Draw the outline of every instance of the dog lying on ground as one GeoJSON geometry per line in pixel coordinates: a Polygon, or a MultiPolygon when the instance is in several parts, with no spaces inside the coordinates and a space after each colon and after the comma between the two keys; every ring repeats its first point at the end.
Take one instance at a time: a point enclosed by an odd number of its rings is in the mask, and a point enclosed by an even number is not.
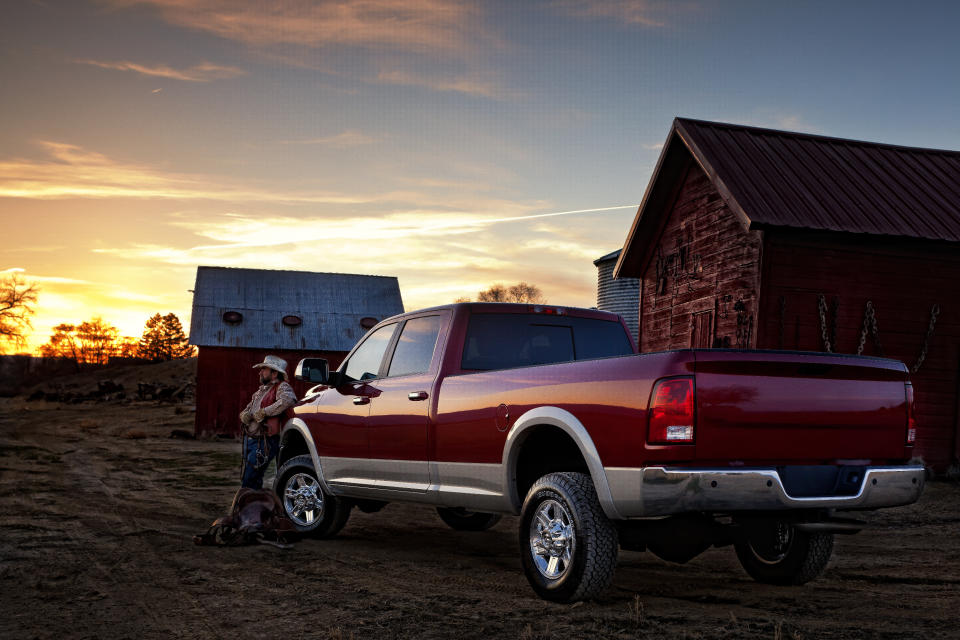
{"type": "Polygon", "coordinates": [[[236,494],[230,509],[230,513],[215,520],[207,532],[194,537],[194,544],[201,545],[234,546],[259,543],[268,544],[282,548],[292,548],[289,543],[297,539],[297,533],[293,524],[285,515],[283,507],[275,493],[269,490],[255,490],[241,487],[236,494]]]}

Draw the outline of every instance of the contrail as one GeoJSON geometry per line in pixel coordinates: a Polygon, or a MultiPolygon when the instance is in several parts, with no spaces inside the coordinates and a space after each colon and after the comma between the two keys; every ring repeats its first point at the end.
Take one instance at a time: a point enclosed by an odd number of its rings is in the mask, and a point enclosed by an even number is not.
{"type": "MultiPolygon", "coordinates": [[[[419,223],[414,220],[406,220],[402,222],[387,221],[380,226],[388,229],[394,237],[407,237],[429,230],[485,227],[492,224],[586,213],[602,213],[637,207],[640,205],[630,204],[606,207],[552,212],[501,218],[476,218],[464,220],[444,221],[429,223],[419,223]]],[[[192,247],[187,251],[198,251],[277,246],[324,238],[324,234],[315,229],[313,233],[301,229],[297,238],[263,239],[217,244],[200,245],[192,247]]],[[[363,237],[352,237],[340,235],[339,239],[359,240],[363,237]]],[[[105,249],[96,249],[92,251],[104,253],[113,251],[105,249]]]]}
{"type": "Polygon", "coordinates": [[[599,208],[574,210],[536,214],[506,218],[488,218],[467,222],[462,221],[456,224],[468,224],[475,223],[480,224],[487,223],[506,222],[531,219],[566,215],[582,213],[605,212],[640,207],[637,203],[636,204],[623,205],[599,208]]]}

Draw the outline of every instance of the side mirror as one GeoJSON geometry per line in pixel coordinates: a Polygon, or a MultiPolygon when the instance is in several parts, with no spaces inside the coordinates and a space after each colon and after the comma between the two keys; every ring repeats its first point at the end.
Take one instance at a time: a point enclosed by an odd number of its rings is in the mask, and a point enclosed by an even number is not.
{"type": "Polygon", "coordinates": [[[317,384],[330,384],[330,377],[329,364],[327,360],[322,358],[305,358],[298,363],[295,370],[294,377],[299,380],[317,384]]]}

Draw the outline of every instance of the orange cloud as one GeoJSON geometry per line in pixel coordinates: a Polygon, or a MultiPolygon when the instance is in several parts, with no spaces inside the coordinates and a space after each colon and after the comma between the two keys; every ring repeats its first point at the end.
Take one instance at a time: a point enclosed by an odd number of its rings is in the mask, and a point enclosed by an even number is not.
{"type": "Polygon", "coordinates": [[[560,10],[574,17],[591,18],[610,18],[630,24],[638,24],[653,27],[659,27],[664,26],[664,22],[652,16],[657,12],[654,8],[654,3],[649,0],[554,0],[553,5],[560,10]]]}
{"type": "MultiPolygon", "coordinates": [[[[245,70],[235,67],[218,65],[207,62],[184,69],[176,69],[165,65],[149,66],[127,61],[112,62],[91,60],[75,60],[76,63],[94,66],[105,69],[125,71],[131,71],[147,76],[192,82],[209,82],[214,80],[234,78],[246,74],[245,70]]],[[[161,90],[156,88],[155,93],[161,90]]]]}
{"type": "Polygon", "coordinates": [[[476,40],[478,11],[476,3],[454,0],[356,0],[349,2],[294,0],[278,3],[255,0],[105,0],[116,6],[126,7],[144,5],[155,7],[166,21],[176,25],[214,34],[220,37],[256,46],[297,45],[318,48],[334,45],[348,45],[419,52],[449,52],[462,50],[466,44],[476,40]]]}
{"type": "Polygon", "coordinates": [[[209,177],[159,172],[149,167],[114,160],[102,154],[72,144],[50,141],[39,141],[39,145],[46,151],[48,158],[41,160],[18,159],[0,160],[0,197],[42,199],[87,198],[139,198],[179,200],[200,199],[239,202],[292,202],[326,204],[355,204],[369,202],[371,198],[326,191],[279,191],[266,188],[259,189],[209,177]]]}
{"type": "Polygon", "coordinates": [[[471,74],[456,76],[429,75],[407,71],[381,71],[377,77],[378,81],[389,84],[425,87],[436,91],[447,92],[457,92],[477,96],[496,99],[503,99],[512,94],[502,87],[494,78],[492,74],[471,74]]]}

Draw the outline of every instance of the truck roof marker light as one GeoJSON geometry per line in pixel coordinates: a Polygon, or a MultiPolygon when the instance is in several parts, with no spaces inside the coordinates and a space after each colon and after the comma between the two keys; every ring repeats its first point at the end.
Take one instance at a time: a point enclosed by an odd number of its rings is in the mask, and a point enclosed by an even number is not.
{"type": "Polygon", "coordinates": [[[906,441],[906,446],[913,446],[916,440],[917,424],[915,414],[915,403],[913,387],[911,383],[906,383],[907,422],[906,441]]]}
{"type": "Polygon", "coordinates": [[[566,315],[566,309],[559,307],[550,307],[539,305],[535,305],[531,307],[531,308],[534,313],[538,313],[548,315],[555,315],[559,316],[566,315]]]}
{"type": "Polygon", "coordinates": [[[684,377],[661,380],[657,382],[651,395],[651,401],[648,413],[648,431],[647,442],[653,444],[690,444],[694,442],[695,431],[694,426],[695,395],[693,379],[684,377]]]}

